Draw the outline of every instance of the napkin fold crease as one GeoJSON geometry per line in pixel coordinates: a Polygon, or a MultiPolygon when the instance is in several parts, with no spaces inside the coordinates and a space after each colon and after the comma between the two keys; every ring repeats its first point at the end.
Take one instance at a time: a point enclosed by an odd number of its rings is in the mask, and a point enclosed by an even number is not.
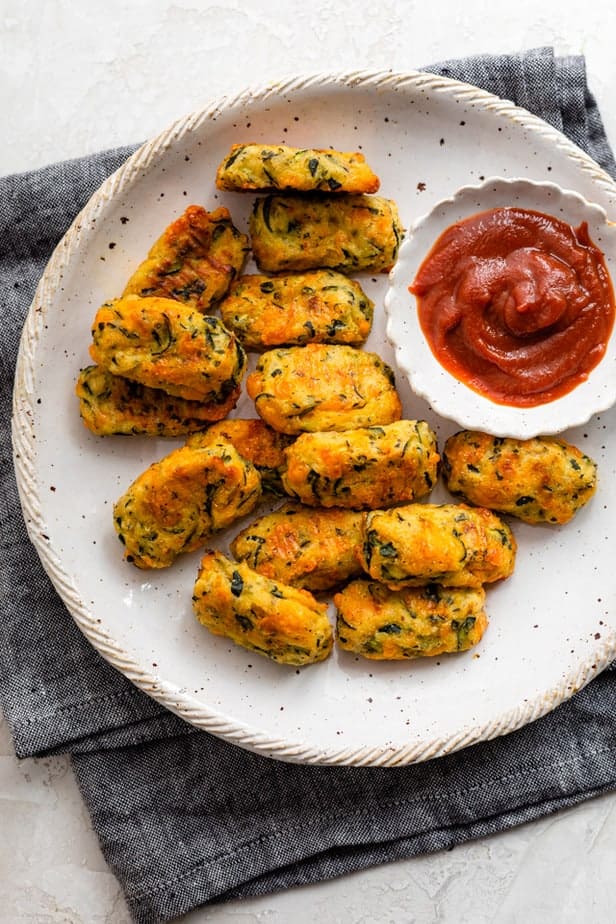
{"type": "MultiPolygon", "coordinates": [[[[511,734],[423,764],[396,769],[292,765],[256,755],[197,730],[149,699],[99,656],[77,629],[49,581],[26,534],[15,484],[10,435],[11,395],[20,332],[36,286],[56,244],[95,190],[136,148],[131,146],[0,179],[0,378],[0,587],[4,611],[0,626],[0,700],[19,757],[67,751],[106,859],[121,884],[134,920],[146,924],[170,920],[203,903],[264,894],[356,871],[372,865],[446,848],[532,820],[616,788],[616,671],[608,670],[547,716],[511,734]]],[[[594,98],[587,85],[583,57],[555,57],[551,48],[539,48],[517,55],[482,56],[441,62],[425,70],[474,84],[532,111],[568,136],[616,179],[616,166],[594,98]]]]}

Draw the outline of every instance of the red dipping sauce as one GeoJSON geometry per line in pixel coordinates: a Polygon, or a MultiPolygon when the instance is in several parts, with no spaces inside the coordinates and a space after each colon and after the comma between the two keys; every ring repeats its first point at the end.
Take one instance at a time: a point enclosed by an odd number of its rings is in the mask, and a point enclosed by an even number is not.
{"type": "Polygon", "coordinates": [[[605,352],[615,317],[614,292],[602,252],[591,242],[586,222],[577,229],[556,218],[539,212],[514,207],[486,210],[449,227],[437,240],[420,267],[409,290],[417,297],[419,322],[434,355],[450,373],[476,391],[503,405],[529,407],[547,403],[573,390],[599,362],[605,352]]]}

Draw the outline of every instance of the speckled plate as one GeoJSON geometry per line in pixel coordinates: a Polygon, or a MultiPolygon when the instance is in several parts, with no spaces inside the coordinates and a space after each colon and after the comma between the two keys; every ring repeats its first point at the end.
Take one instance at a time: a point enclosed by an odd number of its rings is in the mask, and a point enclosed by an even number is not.
{"type": "MultiPolygon", "coordinates": [[[[249,140],[362,150],[382,178],[381,193],[398,200],[406,224],[458,188],[494,175],[550,179],[602,205],[613,221],[616,215],[616,186],[590,159],[542,121],[473,87],[426,74],[352,73],[292,79],[217,101],[180,121],[138,151],[94,196],[57,249],[40,284],[25,327],[17,369],[13,420],[16,469],[27,526],[43,563],[78,625],[101,654],[148,694],[195,725],[252,750],[282,759],[314,763],[396,766],[430,758],[512,730],[544,714],[584,685],[616,655],[615,595],[616,575],[612,560],[616,483],[613,412],[601,414],[567,436],[598,461],[601,481],[596,496],[571,524],[555,529],[512,523],[520,549],[514,577],[487,592],[491,625],[477,650],[422,662],[377,663],[336,652],[327,662],[300,670],[282,667],[213,637],[193,620],[190,597],[200,555],[189,555],[164,572],[142,572],[125,563],[111,523],[111,505],[141,470],[178,444],[174,441],[93,437],[82,427],[73,391],[78,369],[87,363],[91,320],[99,304],[120,292],[126,278],[160,232],[187,204],[228,205],[237,224],[244,227],[253,197],[216,192],[214,170],[232,143],[249,140]]],[[[368,346],[393,363],[382,306],[388,279],[365,277],[362,282],[377,304],[375,327],[368,346]]],[[[443,441],[453,430],[401,381],[406,416],[426,418],[443,441]]],[[[254,415],[245,399],[235,413],[254,415]]],[[[446,500],[444,488],[436,489],[432,501],[446,500]]]]}

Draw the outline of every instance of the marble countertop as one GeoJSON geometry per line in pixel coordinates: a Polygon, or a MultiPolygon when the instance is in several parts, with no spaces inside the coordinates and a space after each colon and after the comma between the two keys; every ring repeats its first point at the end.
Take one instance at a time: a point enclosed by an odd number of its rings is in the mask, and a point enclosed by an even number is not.
{"type": "MultiPolygon", "coordinates": [[[[509,52],[551,44],[559,54],[586,54],[590,85],[598,99],[610,139],[616,145],[616,62],[610,37],[616,34],[616,7],[608,0],[573,7],[556,0],[522,0],[498,10],[481,0],[427,4],[421,0],[356,0],[352,5],[330,1],[218,0],[217,4],[196,0],[109,0],[104,4],[85,4],[79,0],[0,0],[0,109],[3,115],[3,143],[0,147],[0,173],[8,173],[150,137],[178,117],[217,96],[291,73],[354,69],[404,69],[475,52],[509,52]]],[[[616,859],[616,794],[447,852],[389,864],[328,882],[267,897],[196,910],[183,919],[187,924],[234,924],[295,922],[429,924],[433,922],[524,924],[544,922],[603,924],[613,920],[612,882],[616,859]]],[[[7,727],[0,718],[0,922],[39,924],[128,924],[130,919],[117,882],[103,860],[66,757],[16,761],[7,727]]]]}

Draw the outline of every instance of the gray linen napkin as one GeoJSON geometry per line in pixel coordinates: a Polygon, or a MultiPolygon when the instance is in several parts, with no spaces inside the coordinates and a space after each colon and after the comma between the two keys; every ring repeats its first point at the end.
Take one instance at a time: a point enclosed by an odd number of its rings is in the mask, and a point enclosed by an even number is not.
{"type": "MultiPolygon", "coordinates": [[[[19,757],[69,750],[82,793],[107,860],[122,885],[135,922],[170,920],[205,902],[264,893],[339,875],[378,863],[444,848],[525,822],[616,787],[616,672],[608,670],[550,715],[510,735],[425,764],[399,769],[294,766],[257,756],[190,727],[143,695],[99,657],[77,630],[49,582],[25,533],[12,469],[9,424],[12,381],[20,331],[37,282],[57,241],[96,188],[134,149],[126,148],[0,180],[0,326],[1,534],[0,585],[4,607],[0,624],[0,699],[19,757]]],[[[526,107],[560,129],[616,178],[616,167],[580,57],[556,58],[548,47],[517,55],[479,57],[436,64],[426,69],[472,83],[526,107]]]]}

